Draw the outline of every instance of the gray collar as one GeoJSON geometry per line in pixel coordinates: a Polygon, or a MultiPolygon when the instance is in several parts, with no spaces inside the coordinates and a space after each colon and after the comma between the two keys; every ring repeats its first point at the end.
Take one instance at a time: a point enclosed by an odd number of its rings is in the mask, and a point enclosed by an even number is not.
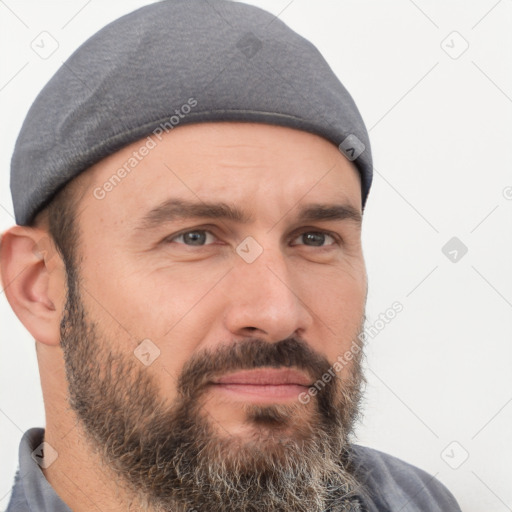
{"type": "Polygon", "coordinates": [[[71,512],[71,510],[61,499],[46,479],[41,468],[36,461],[32,458],[32,454],[41,444],[44,440],[44,429],[38,428],[34,428],[27,431],[22,438],[19,449],[19,469],[13,489],[9,505],[6,512],[71,512]]]}

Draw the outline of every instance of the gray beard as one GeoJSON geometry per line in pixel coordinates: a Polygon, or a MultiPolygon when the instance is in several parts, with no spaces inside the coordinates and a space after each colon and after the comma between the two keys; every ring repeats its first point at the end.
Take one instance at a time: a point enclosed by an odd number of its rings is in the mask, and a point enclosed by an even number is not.
{"type": "Polygon", "coordinates": [[[311,401],[308,422],[303,419],[304,404],[260,406],[244,405],[246,423],[251,425],[253,434],[243,438],[217,432],[202,407],[205,386],[212,376],[234,369],[285,366],[303,369],[320,378],[331,366],[327,360],[315,352],[301,339],[291,338],[272,344],[258,339],[246,340],[192,357],[183,368],[177,387],[179,394],[175,402],[169,406],[148,370],[129,352],[112,352],[109,341],[99,336],[97,326],[88,319],[79,296],[76,282],[72,275],[68,279],[68,299],[61,325],[61,342],[64,352],[70,404],[76,414],[92,448],[119,479],[134,510],[150,510],[160,512],[336,512],[360,510],[356,493],[360,488],[349,462],[349,437],[357,416],[363,381],[360,350],[346,369],[343,378],[332,379],[311,401]]]}

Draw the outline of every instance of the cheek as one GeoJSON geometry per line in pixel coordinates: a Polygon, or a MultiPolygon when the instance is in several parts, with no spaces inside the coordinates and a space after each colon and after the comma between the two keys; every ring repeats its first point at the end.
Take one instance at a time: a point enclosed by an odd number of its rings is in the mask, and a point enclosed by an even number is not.
{"type": "Polygon", "coordinates": [[[170,405],[176,397],[176,384],[184,365],[207,338],[222,306],[215,292],[215,284],[220,280],[218,275],[207,276],[204,272],[143,272],[117,262],[115,267],[106,265],[84,277],[84,306],[91,320],[97,324],[101,342],[114,351],[120,351],[128,358],[132,358],[137,366],[145,364],[141,358],[135,358],[149,352],[150,360],[146,370],[155,380],[159,389],[170,405]]]}
{"type": "Polygon", "coordinates": [[[335,334],[345,336],[360,326],[362,316],[364,312],[365,298],[364,286],[356,282],[346,281],[337,282],[332,279],[318,296],[317,304],[319,315],[335,334]]]}
{"type": "Polygon", "coordinates": [[[301,281],[301,292],[300,297],[306,307],[311,310],[315,319],[316,331],[326,352],[335,357],[346,345],[350,345],[360,331],[365,309],[367,284],[364,263],[361,259],[360,262],[328,268],[318,268],[315,273],[310,269],[309,275],[304,275],[301,281]]]}
{"type": "Polygon", "coordinates": [[[220,302],[210,300],[215,294],[216,285],[221,282],[228,269],[219,265],[207,268],[199,262],[195,264],[183,265],[177,264],[157,267],[135,262],[124,261],[119,257],[115,262],[106,262],[88,273],[85,285],[95,300],[91,305],[101,320],[108,323],[114,318],[135,340],[150,339],[159,345],[170,344],[177,350],[192,350],[205,334],[208,325],[212,325],[212,319],[219,315],[220,302]]]}

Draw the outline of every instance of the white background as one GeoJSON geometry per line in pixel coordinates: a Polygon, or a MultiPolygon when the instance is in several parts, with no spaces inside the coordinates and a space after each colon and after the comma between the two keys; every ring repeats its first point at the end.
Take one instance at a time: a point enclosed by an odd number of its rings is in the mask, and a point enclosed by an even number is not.
{"type": "MultiPolygon", "coordinates": [[[[358,427],[358,442],[389,452],[436,475],[456,496],[464,512],[502,512],[512,509],[512,72],[512,0],[461,1],[397,0],[388,3],[377,0],[254,0],[249,2],[267,9],[316,44],[355,99],[370,131],[375,163],[375,177],[365,215],[364,245],[369,277],[368,319],[370,324],[395,301],[400,301],[405,309],[371,341],[368,350],[368,383],[362,424],[358,427]],[[453,263],[441,249],[454,236],[467,245],[468,253],[453,263]]],[[[0,2],[0,231],[14,224],[9,189],[9,164],[14,142],[29,105],[63,60],[83,41],[108,22],[148,1],[53,0],[48,2],[4,0],[0,2]],[[60,46],[48,59],[41,59],[30,46],[43,30],[49,32],[60,46]]],[[[0,305],[0,510],[6,508],[17,461],[17,448],[23,430],[45,424],[33,341],[12,313],[1,290],[0,305]]]]}

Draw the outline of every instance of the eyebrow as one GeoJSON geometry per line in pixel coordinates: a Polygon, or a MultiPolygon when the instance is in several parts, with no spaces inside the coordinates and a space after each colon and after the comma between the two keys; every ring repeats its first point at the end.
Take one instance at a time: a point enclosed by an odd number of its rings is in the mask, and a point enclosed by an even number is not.
{"type": "Polygon", "coordinates": [[[349,220],[353,221],[357,224],[362,224],[362,214],[354,207],[348,204],[336,204],[332,205],[317,204],[313,205],[310,205],[300,211],[298,218],[301,222],[312,221],[337,220],[349,220]]]}
{"type": "MultiPolygon", "coordinates": [[[[239,223],[251,223],[252,217],[237,207],[221,202],[194,202],[177,199],[168,199],[147,212],[138,224],[136,230],[147,230],[152,229],[162,224],[180,220],[199,218],[203,218],[232,221],[239,223]]],[[[362,224],[362,214],[355,208],[348,204],[313,204],[299,210],[298,220],[301,222],[333,220],[350,220],[362,224]]]]}

